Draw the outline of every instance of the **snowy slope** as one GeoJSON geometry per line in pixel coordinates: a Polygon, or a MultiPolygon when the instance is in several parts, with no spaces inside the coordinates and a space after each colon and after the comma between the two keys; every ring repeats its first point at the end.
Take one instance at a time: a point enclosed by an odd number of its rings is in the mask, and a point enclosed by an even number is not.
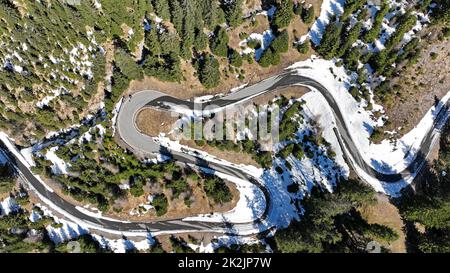
{"type": "MultiPolygon", "coordinates": [[[[343,114],[347,126],[351,132],[352,139],[357,146],[365,161],[380,172],[388,174],[397,173],[404,170],[411,162],[415,157],[418,149],[427,132],[432,128],[434,119],[442,106],[447,102],[450,97],[450,92],[442,99],[442,103],[432,107],[416,127],[401,138],[393,142],[386,139],[379,144],[371,143],[369,139],[374,127],[380,124],[372,119],[371,112],[364,109],[365,104],[356,102],[348,90],[351,83],[351,76],[348,76],[344,68],[340,67],[336,67],[333,61],[327,61],[313,57],[309,60],[295,64],[289,69],[295,69],[299,75],[308,76],[314,78],[329,90],[338,104],[340,110],[343,114]],[[315,77],[315,75],[321,75],[321,77],[315,77]]],[[[323,98],[319,98],[321,96],[317,91],[317,95],[308,95],[305,99],[311,107],[310,109],[318,115],[324,114],[330,116],[331,109],[323,98]]],[[[370,179],[375,189],[382,192],[392,195],[397,195],[399,190],[412,181],[403,181],[398,184],[384,184],[374,179],[370,179]]],[[[340,151],[332,130],[324,130],[325,137],[329,142],[334,143],[333,147],[335,151],[340,151]]],[[[328,127],[332,126],[332,122],[328,127]]]]}

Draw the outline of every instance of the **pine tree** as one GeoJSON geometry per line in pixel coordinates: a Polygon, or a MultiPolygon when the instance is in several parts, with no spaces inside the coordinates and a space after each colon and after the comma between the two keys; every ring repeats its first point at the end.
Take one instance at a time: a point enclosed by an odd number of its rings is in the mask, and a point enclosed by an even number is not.
{"type": "Polygon", "coordinates": [[[181,33],[183,28],[183,18],[185,17],[182,6],[178,0],[173,0],[170,2],[171,6],[170,10],[171,16],[171,21],[173,24],[178,33],[181,33]]]}
{"type": "Polygon", "coordinates": [[[159,38],[156,30],[153,26],[146,34],[145,41],[145,45],[150,52],[154,55],[160,57],[161,53],[162,53],[161,46],[159,42],[159,38]]]}
{"type": "Polygon", "coordinates": [[[294,8],[294,14],[299,15],[301,16],[303,11],[303,5],[300,3],[298,1],[294,8]]]}
{"type": "Polygon", "coordinates": [[[210,29],[214,29],[218,24],[222,23],[220,20],[220,12],[223,12],[223,10],[219,8],[219,7],[216,0],[203,0],[201,1],[200,2],[200,7],[202,15],[202,17],[206,26],[210,29]]]}
{"type": "Polygon", "coordinates": [[[374,42],[379,35],[379,34],[381,30],[381,26],[384,18],[389,11],[390,8],[388,4],[384,1],[383,0],[383,5],[382,5],[380,10],[376,13],[374,21],[372,25],[371,29],[366,32],[363,37],[364,42],[369,43],[370,43],[374,42]]]}
{"type": "Polygon", "coordinates": [[[337,57],[341,57],[345,54],[347,50],[349,50],[352,46],[357,40],[361,32],[363,24],[361,22],[357,22],[349,31],[345,32],[342,39],[342,43],[337,53],[337,57]]]}
{"type": "Polygon", "coordinates": [[[242,10],[243,0],[233,0],[235,1],[222,0],[222,7],[225,13],[227,22],[231,27],[235,27],[239,25],[242,21],[242,15],[243,17],[242,10]]]}
{"type": "Polygon", "coordinates": [[[134,60],[128,53],[122,50],[117,50],[114,57],[114,63],[116,67],[120,69],[120,72],[130,80],[143,78],[142,77],[142,71],[135,61],[134,60]]]}
{"type": "Polygon", "coordinates": [[[297,50],[300,52],[298,53],[304,54],[308,53],[310,47],[310,43],[309,40],[308,40],[304,41],[304,42],[297,45],[297,50]]]}
{"type": "Polygon", "coordinates": [[[159,37],[161,47],[162,51],[164,54],[173,53],[179,54],[180,50],[180,41],[177,34],[175,33],[163,32],[159,37]]]}
{"type": "Polygon", "coordinates": [[[274,14],[273,24],[277,29],[281,29],[287,27],[290,23],[293,17],[293,15],[294,5],[292,0],[278,0],[276,4],[277,9],[275,15],[274,14]]]}
{"type": "Polygon", "coordinates": [[[190,47],[191,46],[192,46],[195,36],[195,17],[187,16],[184,19],[183,25],[182,38],[184,43],[190,47]]]}
{"type": "Polygon", "coordinates": [[[170,18],[170,9],[169,7],[168,0],[153,0],[153,5],[158,16],[165,20],[169,20],[170,18]]]}
{"type": "Polygon", "coordinates": [[[228,49],[228,45],[229,39],[226,30],[223,28],[218,27],[215,32],[215,36],[211,39],[210,46],[211,50],[215,55],[223,57],[227,57],[228,49]]]}
{"type": "Polygon", "coordinates": [[[205,49],[208,43],[208,38],[206,34],[204,33],[202,29],[196,29],[195,32],[194,46],[197,51],[201,51],[205,49]]]}
{"type": "Polygon", "coordinates": [[[273,55],[277,55],[273,52],[272,48],[269,48],[265,50],[261,56],[260,61],[259,59],[259,64],[263,67],[268,67],[274,63],[275,56],[273,55]]]}
{"type": "Polygon", "coordinates": [[[311,6],[308,8],[303,8],[302,11],[302,16],[301,16],[304,23],[309,25],[310,24],[314,21],[314,8],[315,7],[311,6]]]}
{"type": "Polygon", "coordinates": [[[220,79],[219,62],[212,55],[208,54],[204,54],[200,60],[199,64],[198,65],[198,76],[201,83],[208,89],[218,86],[220,79]]]}
{"type": "Polygon", "coordinates": [[[232,51],[229,58],[230,62],[231,65],[237,67],[241,67],[243,63],[242,57],[236,50],[232,50],[232,51]]]}
{"type": "Polygon", "coordinates": [[[366,4],[367,0],[347,0],[345,3],[344,9],[344,13],[341,16],[341,21],[346,21],[349,16],[359,9],[363,7],[364,4],[366,4]]]}
{"type": "Polygon", "coordinates": [[[271,45],[271,49],[272,48],[274,52],[279,53],[284,53],[288,51],[289,47],[289,35],[287,31],[285,30],[279,34],[274,40],[271,45]]]}
{"type": "Polygon", "coordinates": [[[319,46],[318,45],[317,52],[321,55],[326,59],[330,59],[336,56],[336,54],[340,44],[340,37],[342,29],[342,27],[341,23],[337,22],[330,22],[330,23],[326,28],[319,46]]]}

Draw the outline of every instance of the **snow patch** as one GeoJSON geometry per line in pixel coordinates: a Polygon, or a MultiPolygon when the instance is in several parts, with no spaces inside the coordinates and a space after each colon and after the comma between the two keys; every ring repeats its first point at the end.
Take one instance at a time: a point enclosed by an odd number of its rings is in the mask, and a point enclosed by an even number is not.
{"type": "Polygon", "coordinates": [[[4,215],[8,215],[17,211],[20,209],[20,206],[16,203],[14,199],[10,197],[7,197],[7,198],[0,202],[0,216],[4,215]]]}
{"type": "MultiPolygon", "coordinates": [[[[414,160],[424,138],[429,131],[433,129],[433,142],[438,134],[439,126],[433,127],[436,116],[447,102],[450,97],[450,92],[442,98],[441,102],[430,109],[416,127],[401,138],[395,141],[384,140],[379,144],[370,143],[370,136],[373,131],[375,126],[380,126],[379,122],[373,120],[370,112],[364,109],[365,104],[356,102],[349,92],[349,88],[353,77],[348,75],[343,67],[336,67],[333,61],[329,61],[318,59],[313,56],[311,59],[301,62],[295,64],[288,69],[296,70],[298,74],[309,77],[314,78],[330,91],[344,117],[347,128],[350,130],[352,139],[362,156],[365,162],[378,171],[387,174],[392,174],[401,172],[414,160]],[[315,77],[320,74],[322,77],[315,77]]],[[[411,183],[412,179],[395,183],[385,183],[373,178],[368,180],[376,190],[394,196],[398,195],[400,189],[411,183]]],[[[331,117],[331,107],[323,100],[319,100],[313,97],[308,97],[311,101],[308,105],[314,104],[317,108],[318,114],[329,112],[328,116],[331,117]]],[[[331,135],[331,131],[327,130],[325,134],[328,139],[333,144],[333,148],[337,153],[340,149],[331,135]]],[[[368,174],[361,174],[369,178],[368,174]]],[[[333,122],[335,125],[334,117],[333,122]]]]}
{"type": "Polygon", "coordinates": [[[56,146],[49,149],[45,155],[45,159],[51,161],[53,164],[51,168],[53,174],[58,175],[67,175],[68,173],[68,169],[70,166],[70,164],[65,162],[65,161],[58,157],[55,152],[60,148],[56,146]]]}

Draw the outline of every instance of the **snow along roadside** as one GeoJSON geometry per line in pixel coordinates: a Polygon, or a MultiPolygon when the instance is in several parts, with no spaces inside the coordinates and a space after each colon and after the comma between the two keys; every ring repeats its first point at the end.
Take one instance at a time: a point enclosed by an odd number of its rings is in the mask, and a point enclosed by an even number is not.
{"type": "MultiPolygon", "coordinates": [[[[372,120],[372,113],[364,109],[365,104],[357,102],[350,94],[349,89],[354,75],[349,76],[343,67],[336,67],[333,61],[317,59],[313,55],[312,59],[297,63],[287,69],[295,70],[300,75],[315,79],[325,87],[333,97],[344,118],[344,122],[351,133],[351,137],[358,149],[365,162],[381,173],[390,174],[400,173],[406,169],[416,157],[423,140],[429,131],[433,130],[433,144],[439,135],[439,129],[442,124],[437,125],[437,129],[433,129],[434,123],[437,114],[450,99],[450,92],[445,95],[439,104],[433,106],[425,115],[416,127],[399,139],[393,142],[386,139],[379,144],[371,143],[370,137],[375,127],[380,125],[378,121],[372,120]],[[316,75],[322,75],[318,79],[316,75]]],[[[396,183],[383,183],[365,173],[359,168],[361,177],[368,181],[378,191],[393,196],[398,195],[400,190],[410,184],[414,175],[403,181],[396,183]]],[[[315,106],[310,108],[318,117],[325,112],[327,116],[332,116],[334,120],[328,125],[335,127],[336,123],[330,107],[326,101],[316,89],[309,88],[320,95],[306,97],[307,106],[315,106]]],[[[326,140],[333,144],[334,151],[340,151],[340,146],[333,141],[332,130],[326,130],[324,136],[326,140]]]]}

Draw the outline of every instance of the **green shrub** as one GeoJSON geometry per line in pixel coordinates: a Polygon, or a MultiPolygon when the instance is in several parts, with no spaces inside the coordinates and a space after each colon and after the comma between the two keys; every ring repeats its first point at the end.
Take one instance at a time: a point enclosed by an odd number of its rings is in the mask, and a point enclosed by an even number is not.
{"type": "Polygon", "coordinates": [[[335,23],[330,23],[326,28],[324,33],[320,44],[317,48],[317,52],[326,59],[331,59],[337,55],[337,51],[340,45],[340,37],[342,29],[342,25],[338,22],[333,22],[335,23]]]}
{"type": "Polygon", "coordinates": [[[214,176],[214,177],[207,176],[204,181],[203,184],[203,188],[207,196],[213,198],[214,202],[219,204],[223,204],[231,201],[232,199],[232,195],[230,190],[224,181],[218,177],[214,176]]]}
{"type": "Polygon", "coordinates": [[[446,37],[450,37],[450,27],[444,27],[442,30],[442,32],[444,36],[444,37],[448,38],[446,37]]]}
{"type": "Polygon", "coordinates": [[[228,44],[229,40],[228,35],[225,29],[223,28],[218,27],[215,32],[213,37],[211,38],[210,45],[211,50],[215,55],[223,57],[227,57],[228,51],[228,44]]]}
{"type": "Polygon", "coordinates": [[[220,66],[218,61],[212,55],[208,54],[204,54],[202,59],[200,59],[196,65],[198,77],[203,86],[208,89],[213,88],[219,85],[220,81],[220,72],[219,68],[220,66]]]}
{"type": "Polygon", "coordinates": [[[152,206],[155,208],[157,216],[162,216],[167,213],[168,203],[168,201],[165,195],[161,193],[153,197],[152,206]]]}
{"type": "Polygon", "coordinates": [[[302,14],[301,16],[304,23],[309,25],[310,24],[313,22],[315,18],[314,13],[315,13],[314,8],[312,5],[310,8],[303,8],[302,10],[302,14]]]}
{"type": "Polygon", "coordinates": [[[276,53],[284,53],[288,51],[289,47],[289,36],[287,31],[285,30],[284,30],[275,38],[271,44],[271,46],[272,50],[276,53]]]}
{"type": "Polygon", "coordinates": [[[15,183],[16,179],[14,172],[8,164],[3,164],[5,165],[0,165],[0,193],[6,193],[11,191],[15,183]]]}
{"type": "Polygon", "coordinates": [[[274,16],[273,22],[272,22],[276,29],[281,29],[287,27],[290,23],[292,21],[293,15],[294,6],[293,1],[289,0],[278,0],[275,5],[277,9],[274,16]]]}
{"type": "Polygon", "coordinates": [[[381,30],[382,23],[384,18],[387,14],[388,13],[390,8],[388,4],[384,0],[381,9],[376,13],[374,21],[372,26],[371,29],[366,32],[363,37],[364,42],[369,43],[370,43],[374,42],[379,35],[381,30]]]}
{"type": "Polygon", "coordinates": [[[241,67],[243,63],[243,61],[242,57],[237,51],[233,50],[232,49],[232,53],[231,53],[229,58],[230,60],[230,64],[233,66],[237,67],[241,67]]]}
{"type": "Polygon", "coordinates": [[[261,48],[261,44],[259,40],[255,39],[251,39],[247,41],[247,45],[248,47],[253,49],[257,49],[261,48]]]}
{"type": "Polygon", "coordinates": [[[310,44],[309,40],[304,41],[303,43],[299,43],[296,48],[297,48],[298,52],[302,54],[306,54],[308,53],[310,48],[310,44]]]}
{"type": "Polygon", "coordinates": [[[271,65],[276,63],[276,55],[279,55],[273,52],[272,48],[269,48],[265,50],[261,56],[259,63],[262,67],[268,67],[271,65]]]}

